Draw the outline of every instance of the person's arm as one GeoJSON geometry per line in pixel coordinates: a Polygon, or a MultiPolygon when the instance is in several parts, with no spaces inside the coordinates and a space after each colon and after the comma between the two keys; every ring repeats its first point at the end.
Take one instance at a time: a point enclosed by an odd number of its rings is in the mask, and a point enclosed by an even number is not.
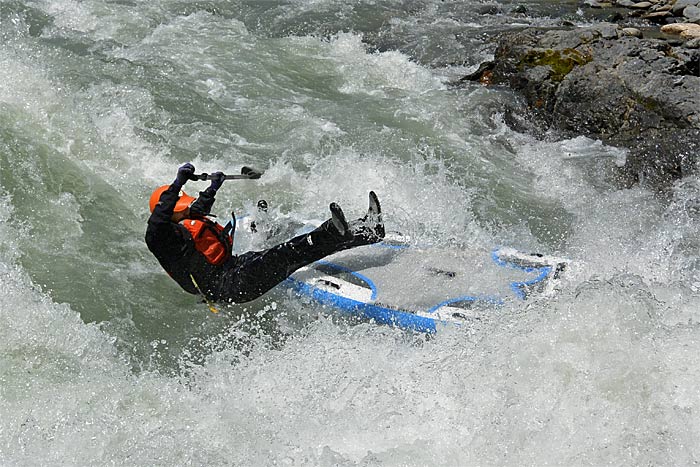
{"type": "Polygon", "coordinates": [[[224,179],[224,174],[221,172],[215,172],[210,175],[211,185],[200,193],[197,199],[190,208],[191,215],[203,217],[210,214],[211,210],[215,201],[215,195],[217,191],[223,183],[224,179]]]}
{"type": "Polygon", "coordinates": [[[212,208],[215,201],[216,190],[209,187],[203,191],[199,193],[199,197],[194,201],[190,207],[190,212],[191,216],[196,217],[198,216],[203,217],[210,214],[212,208]]]}
{"type": "Polygon", "coordinates": [[[186,242],[178,225],[172,221],[175,206],[179,197],[180,190],[194,172],[194,166],[188,163],[179,168],[177,177],[167,190],[162,193],[149,219],[146,234],[146,242],[149,248],[161,263],[170,261],[182,255],[186,247],[186,242]]]}

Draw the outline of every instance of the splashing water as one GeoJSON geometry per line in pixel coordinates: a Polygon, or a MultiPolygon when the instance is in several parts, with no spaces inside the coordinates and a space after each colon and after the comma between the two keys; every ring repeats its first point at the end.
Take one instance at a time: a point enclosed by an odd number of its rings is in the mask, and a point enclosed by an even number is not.
{"type": "Polygon", "coordinates": [[[639,187],[618,190],[608,176],[626,154],[584,138],[541,142],[508,129],[501,116],[504,104],[518,102],[508,91],[475,86],[457,90],[448,83],[493,53],[487,36],[521,25],[555,25],[578,6],[567,2],[528,2],[526,14],[513,3],[409,1],[180,2],[28,1],[0,2],[0,396],[0,465],[577,465],[622,464],[687,465],[698,462],[699,367],[696,362],[700,339],[699,180],[695,175],[680,181],[664,199],[639,187]],[[351,216],[363,213],[368,189],[380,194],[388,228],[403,231],[419,242],[466,250],[504,245],[568,257],[572,261],[556,296],[504,306],[473,326],[442,329],[432,337],[342,318],[281,288],[250,304],[233,306],[215,317],[164,274],[143,243],[150,190],[173,179],[177,166],[189,160],[202,171],[236,172],[243,164],[266,170],[257,182],[227,182],[217,199],[215,213],[246,212],[264,197],[277,221],[326,219],[328,202],[338,201],[351,216]]]}

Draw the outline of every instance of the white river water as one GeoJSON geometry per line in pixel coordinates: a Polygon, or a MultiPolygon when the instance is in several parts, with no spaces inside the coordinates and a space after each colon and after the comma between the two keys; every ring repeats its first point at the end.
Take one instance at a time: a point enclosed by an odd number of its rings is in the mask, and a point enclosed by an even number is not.
{"type": "Polygon", "coordinates": [[[621,190],[609,182],[609,172],[626,154],[586,138],[540,141],[509,129],[503,122],[503,106],[518,99],[508,91],[476,85],[456,90],[449,83],[491,56],[491,35],[512,27],[589,21],[569,2],[526,2],[527,13],[518,13],[516,2],[281,0],[259,1],[1,0],[0,11],[0,465],[230,465],[397,466],[446,465],[692,465],[700,462],[700,241],[700,181],[695,175],[678,182],[664,198],[639,187],[621,190]],[[215,213],[244,212],[264,197],[277,218],[324,219],[329,201],[338,201],[350,216],[362,214],[370,188],[381,196],[388,227],[411,235],[417,241],[464,249],[504,245],[566,257],[572,261],[556,296],[505,305],[474,326],[444,329],[430,336],[349,320],[280,288],[251,304],[230,307],[218,316],[176,286],[160,268],[143,243],[150,191],[173,178],[178,166],[188,160],[202,171],[236,172],[243,164],[266,170],[258,182],[227,182],[217,198],[215,213]]]}

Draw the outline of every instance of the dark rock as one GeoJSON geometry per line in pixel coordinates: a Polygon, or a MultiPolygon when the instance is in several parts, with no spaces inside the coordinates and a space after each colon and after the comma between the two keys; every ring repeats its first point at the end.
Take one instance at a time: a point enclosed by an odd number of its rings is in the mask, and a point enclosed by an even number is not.
{"type": "Polygon", "coordinates": [[[673,5],[672,10],[674,14],[678,16],[682,16],[684,9],[688,6],[697,6],[698,2],[695,0],[677,0],[673,5]]]}
{"type": "Polygon", "coordinates": [[[495,62],[482,62],[477,70],[470,74],[466,75],[453,84],[457,84],[462,83],[468,81],[474,81],[481,82],[484,84],[491,84],[490,82],[493,70],[495,66],[495,62]]]}
{"type": "Polygon", "coordinates": [[[624,17],[621,13],[617,12],[614,12],[610,14],[604,19],[608,22],[617,22],[621,21],[625,18],[624,17]]]}
{"type": "Polygon", "coordinates": [[[500,5],[496,4],[488,4],[486,5],[482,5],[477,8],[479,14],[482,15],[496,15],[504,13],[500,5]]]}
{"type": "Polygon", "coordinates": [[[690,5],[692,6],[687,6],[683,11],[683,15],[688,21],[693,22],[699,22],[700,20],[700,7],[690,5]]]}
{"type": "Polygon", "coordinates": [[[679,129],[674,131],[652,130],[638,136],[625,141],[625,146],[634,148],[628,156],[625,164],[627,181],[634,183],[640,182],[653,187],[666,187],[676,180],[697,171],[697,156],[700,151],[700,129],[679,129]]]}
{"type": "Polygon", "coordinates": [[[628,160],[623,169],[625,178],[642,181],[660,187],[685,174],[695,166],[700,142],[700,50],[674,46],[661,39],[642,39],[625,35],[616,26],[604,23],[590,28],[545,31],[533,29],[503,35],[499,40],[494,62],[487,65],[494,83],[507,84],[525,97],[534,119],[546,129],[558,129],[563,136],[586,135],[630,150],[628,160]]]}

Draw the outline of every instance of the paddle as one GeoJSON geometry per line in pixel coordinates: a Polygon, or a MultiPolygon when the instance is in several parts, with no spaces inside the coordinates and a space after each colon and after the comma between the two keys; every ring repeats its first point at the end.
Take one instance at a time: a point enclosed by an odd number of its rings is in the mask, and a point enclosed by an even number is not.
{"type": "MultiPolygon", "coordinates": [[[[249,167],[245,166],[241,168],[241,175],[224,175],[224,180],[250,179],[259,179],[263,173],[249,167]]],[[[200,174],[193,174],[192,177],[193,180],[210,180],[212,175],[205,173],[200,174]]]]}

